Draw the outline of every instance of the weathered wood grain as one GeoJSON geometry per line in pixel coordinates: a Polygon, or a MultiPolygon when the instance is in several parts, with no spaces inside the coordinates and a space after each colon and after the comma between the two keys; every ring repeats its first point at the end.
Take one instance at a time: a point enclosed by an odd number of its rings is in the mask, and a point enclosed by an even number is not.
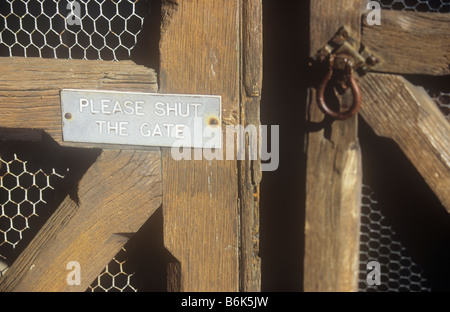
{"type": "MultiPolygon", "coordinates": [[[[361,155],[357,135],[357,117],[355,116],[345,121],[336,121],[315,132],[309,132],[306,139],[307,157],[305,234],[304,291],[356,291],[358,278],[359,231],[360,219],[361,187],[362,170],[361,165],[361,155]]],[[[333,1],[332,6],[328,0],[316,0],[311,2],[310,55],[314,55],[319,49],[327,43],[341,26],[346,26],[353,38],[359,40],[362,7],[360,0],[347,0],[333,1]]],[[[316,89],[310,88],[309,93],[309,99],[307,115],[309,123],[320,123],[325,117],[316,104],[316,89]]],[[[342,104],[352,103],[351,95],[343,97],[342,104]]]]}
{"type": "Polygon", "coordinates": [[[381,26],[371,26],[367,24],[366,16],[363,17],[363,29],[362,44],[370,50],[381,62],[374,67],[375,71],[390,73],[409,74],[444,75],[450,74],[450,33],[449,29],[450,19],[450,14],[393,11],[383,10],[381,16],[381,26]]]}
{"type": "MultiPolygon", "coordinates": [[[[171,265],[168,283],[170,290],[187,291],[237,291],[239,287],[239,242],[238,207],[238,170],[236,161],[181,160],[177,161],[172,158],[170,149],[163,149],[163,192],[164,240],[166,247],[179,262],[179,266],[171,265]]],[[[163,21],[160,46],[160,84],[162,93],[214,94],[222,96],[223,125],[234,125],[239,123],[239,110],[240,52],[239,27],[240,1],[236,0],[222,1],[193,0],[189,1],[163,1],[163,21]]]]}
{"type": "MultiPolygon", "coordinates": [[[[0,57],[0,66],[2,73],[0,80],[0,109],[2,113],[0,117],[0,128],[39,129],[45,131],[58,143],[65,146],[90,147],[94,145],[62,142],[62,127],[60,97],[60,90],[65,88],[74,89],[108,90],[127,91],[157,92],[156,75],[154,70],[137,65],[130,61],[113,62],[101,61],[71,60],[31,58],[0,57]]],[[[26,131],[15,132],[23,140],[26,131]]],[[[3,135],[10,139],[14,132],[8,131],[3,135]]]]}
{"type": "Polygon", "coordinates": [[[262,81],[263,71],[262,73],[263,59],[262,51],[263,47],[262,24],[263,13],[261,0],[244,0],[242,7],[242,32],[243,48],[242,46],[243,59],[244,87],[247,95],[251,97],[261,96],[262,81]]]}
{"type": "Polygon", "coordinates": [[[414,86],[401,76],[385,74],[369,74],[360,80],[361,89],[364,95],[364,100],[362,105],[361,114],[365,120],[378,135],[393,139],[399,146],[428,184],[446,208],[450,213],[450,125],[437,106],[423,88],[414,86]]]}
{"type": "MultiPolygon", "coordinates": [[[[261,260],[259,256],[259,187],[262,176],[260,154],[256,160],[250,160],[252,149],[247,140],[245,144],[246,155],[244,160],[239,162],[239,188],[240,218],[240,291],[249,291],[253,292],[261,290],[261,260]]],[[[244,0],[242,8],[241,34],[243,42],[242,52],[243,56],[241,99],[241,113],[240,118],[243,127],[254,126],[259,130],[260,120],[260,109],[262,78],[262,46],[263,42],[262,33],[262,21],[263,13],[261,0],[244,0]]]]}
{"type": "Polygon", "coordinates": [[[160,205],[162,196],[160,152],[105,150],[78,183],[78,203],[68,195],[57,209],[0,281],[0,291],[84,291],[105,267],[127,241],[130,233],[135,233],[160,205]],[[70,271],[66,267],[70,261],[77,261],[81,266],[81,285],[69,286],[66,278],[70,271]]]}

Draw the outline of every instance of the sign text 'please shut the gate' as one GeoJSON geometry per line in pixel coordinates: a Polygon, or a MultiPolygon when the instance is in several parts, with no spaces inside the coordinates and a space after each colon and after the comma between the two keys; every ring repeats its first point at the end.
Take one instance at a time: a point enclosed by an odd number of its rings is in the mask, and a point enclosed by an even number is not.
{"type": "Polygon", "coordinates": [[[169,147],[178,146],[198,148],[221,148],[221,97],[206,95],[174,95],[128,92],[77,90],[61,90],[61,97],[63,128],[63,140],[72,142],[118,144],[149,146],[160,146],[169,147]]]}

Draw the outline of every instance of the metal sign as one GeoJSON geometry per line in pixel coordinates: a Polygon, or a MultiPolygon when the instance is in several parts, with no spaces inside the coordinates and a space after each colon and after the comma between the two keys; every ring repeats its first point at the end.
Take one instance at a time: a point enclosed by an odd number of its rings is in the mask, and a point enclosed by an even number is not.
{"type": "Polygon", "coordinates": [[[63,141],[91,143],[123,144],[134,145],[172,147],[221,148],[222,139],[221,124],[221,97],[205,95],[175,95],[144,93],[108,91],[74,90],[61,90],[63,141]]]}

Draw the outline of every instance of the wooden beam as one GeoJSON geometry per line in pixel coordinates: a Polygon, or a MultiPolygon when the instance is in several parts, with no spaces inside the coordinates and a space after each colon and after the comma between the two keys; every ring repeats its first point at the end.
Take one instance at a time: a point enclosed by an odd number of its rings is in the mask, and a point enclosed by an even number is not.
{"type": "MultiPolygon", "coordinates": [[[[259,256],[259,186],[262,178],[261,167],[261,159],[250,160],[251,148],[246,140],[245,145],[245,160],[239,162],[239,188],[240,216],[240,291],[249,291],[254,292],[261,291],[261,260],[259,256]]],[[[260,107],[262,80],[262,68],[263,64],[262,55],[263,45],[262,30],[262,0],[243,0],[241,28],[243,44],[242,51],[242,79],[243,84],[241,88],[241,122],[244,127],[255,126],[259,133],[260,119],[260,107]]]]}
{"type": "MultiPolygon", "coordinates": [[[[304,291],[357,291],[359,254],[359,238],[361,185],[362,181],[361,156],[357,135],[357,117],[355,116],[345,121],[335,121],[307,134],[307,158],[305,236],[304,283],[304,291]]],[[[358,41],[361,27],[361,0],[346,0],[334,1],[332,6],[328,0],[315,0],[310,2],[311,10],[310,44],[311,48],[310,54],[313,55],[332,38],[341,26],[345,26],[350,31],[350,35],[358,41]]],[[[316,101],[316,89],[310,89],[307,117],[310,124],[319,126],[324,119],[324,115],[320,110],[316,101]]],[[[345,95],[342,101],[344,105],[351,103],[353,97],[345,95]]]]}
{"type": "Polygon", "coordinates": [[[135,233],[161,204],[161,169],[159,152],[131,151],[123,151],[109,150],[102,153],[94,164],[83,177],[78,186],[78,203],[68,195],[57,209],[0,281],[0,291],[39,291],[43,292],[54,291],[84,291],[105,267],[127,241],[130,233],[135,233]],[[78,261],[81,269],[81,285],[70,286],[67,282],[67,276],[70,272],[67,268],[67,264],[72,261],[78,261]]]}
{"type": "Polygon", "coordinates": [[[375,71],[390,73],[407,74],[444,75],[450,74],[450,32],[449,30],[450,18],[449,14],[393,11],[383,10],[381,14],[381,26],[371,26],[367,24],[366,14],[363,18],[363,29],[362,44],[370,50],[381,62],[374,67],[375,71]]]}
{"type": "Polygon", "coordinates": [[[368,74],[359,81],[364,96],[361,111],[361,115],[372,128],[377,135],[393,139],[399,146],[425,180],[444,206],[450,213],[450,124],[436,105],[423,88],[414,86],[404,78],[400,76],[384,74],[368,74]]]}
{"type": "MultiPolygon", "coordinates": [[[[171,266],[168,283],[171,290],[186,291],[239,291],[239,281],[238,172],[236,161],[218,160],[185,160],[177,161],[172,158],[170,149],[163,149],[163,191],[164,239],[166,247],[179,262],[179,267],[171,266]]],[[[216,1],[205,0],[175,1],[163,1],[162,13],[163,21],[160,46],[160,83],[162,92],[169,93],[214,94],[222,96],[222,114],[223,125],[235,125],[239,123],[239,88],[240,74],[239,70],[240,52],[239,27],[240,0],[216,1]]]]}
{"type": "MultiPolygon", "coordinates": [[[[62,127],[60,97],[60,91],[65,88],[76,89],[107,90],[153,92],[157,91],[156,75],[154,70],[137,65],[130,61],[111,62],[103,61],[69,60],[53,59],[0,57],[0,66],[2,73],[0,80],[0,109],[1,113],[0,128],[19,128],[23,131],[3,131],[3,136],[9,139],[15,134],[23,141],[25,134],[24,129],[38,129],[45,131],[57,142],[64,146],[87,147],[93,147],[93,144],[79,144],[62,141],[62,127]]],[[[36,137],[36,130],[29,139],[36,137]]]]}

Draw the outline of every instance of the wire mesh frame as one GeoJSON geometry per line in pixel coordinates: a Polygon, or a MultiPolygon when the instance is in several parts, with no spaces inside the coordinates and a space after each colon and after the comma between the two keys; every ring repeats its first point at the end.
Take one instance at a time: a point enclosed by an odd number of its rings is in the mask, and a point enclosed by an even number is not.
{"type": "Polygon", "coordinates": [[[99,0],[50,1],[38,0],[20,1],[6,0],[0,6],[0,56],[17,56],[76,59],[111,60],[128,59],[137,42],[137,38],[143,26],[144,20],[150,8],[148,1],[144,0],[113,0],[109,1],[99,0]]]}
{"type": "MultiPolygon", "coordinates": [[[[12,160],[7,160],[0,157],[0,165],[5,168],[0,176],[0,205],[1,211],[0,220],[0,232],[3,236],[3,241],[0,245],[9,244],[13,249],[22,238],[22,232],[30,227],[29,219],[38,216],[38,209],[40,204],[46,204],[44,192],[48,189],[54,189],[54,185],[58,182],[55,180],[64,178],[64,173],[60,174],[53,169],[51,173],[47,173],[40,169],[37,171],[29,170],[28,161],[20,160],[15,153],[12,160]]],[[[3,257],[0,252],[0,257],[3,257]]]]}
{"type": "Polygon", "coordinates": [[[132,267],[127,266],[128,262],[127,251],[123,246],[121,250],[105,268],[91,285],[88,287],[87,292],[137,292],[138,290],[134,282],[135,273],[132,267]]]}
{"type": "Polygon", "coordinates": [[[410,11],[423,12],[429,12],[450,13],[450,0],[379,0],[380,4],[383,9],[402,10],[410,11]]]}
{"type": "Polygon", "coordinates": [[[14,153],[2,153],[0,156],[0,264],[0,277],[5,273],[8,267],[9,257],[22,241],[25,235],[38,226],[37,223],[40,217],[48,214],[47,201],[52,195],[55,189],[64,178],[68,170],[57,169],[53,168],[49,169],[42,169],[39,164],[25,156],[14,153]]]}
{"type": "Polygon", "coordinates": [[[384,215],[378,204],[376,197],[370,186],[364,184],[362,194],[361,223],[361,227],[359,291],[394,291],[417,292],[427,292],[431,291],[429,283],[423,275],[423,269],[412,259],[407,250],[399,239],[384,215]],[[372,268],[367,265],[372,261],[376,261],[380,266],[380,272],[379,285],[368,282],[368,276],[372,268]]]}

